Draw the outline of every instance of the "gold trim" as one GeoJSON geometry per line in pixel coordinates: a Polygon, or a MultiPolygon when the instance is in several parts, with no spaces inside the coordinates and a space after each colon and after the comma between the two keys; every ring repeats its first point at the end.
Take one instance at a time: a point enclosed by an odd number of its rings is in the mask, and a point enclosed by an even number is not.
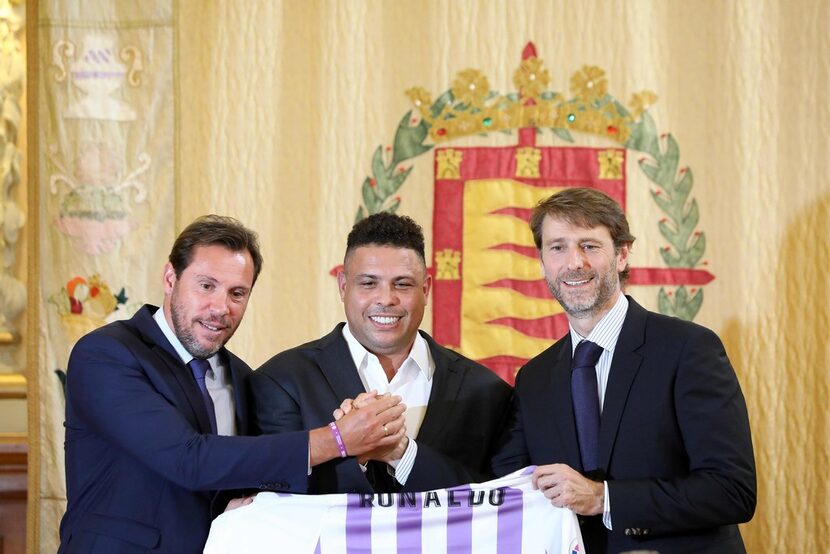
{"type": "Polygon", "coordinates": [[[540,149],[533,147],[523,147],[517,149],[515,153],[516,173],[516,177],[535,178],[540,178],[540,164],[542,153],[540,149]]]}
{"type": "Polygon", "coordinates": [[[27,395],[27,381],[24,375],[16,373],[12,373],[10,374],[0,374],[0,400],[9,399],[26,399],[27,395]]]}
{"type": "Polygon", "coordinates": [[[440,179],[460,179],[460,168],[463,158],[463,150],[454,149],[439,150],[436,154],[436,161],[437,165],[436,176],[440,179]]]}
{"type": "Polygon", "coordinates": [[[26,0],[26,63],[27,71],[26,94],[27,100],[26,105],[27,141],[26,162],[28,170],[26,185],[28,200],[27,226],[23,230],[26,235],[28,308],[27,306],[26,351],[29,385],[33,391],[31,401],[27,402],[28,418],[28,477],[27,488],[30,492],[27,504],[26,552],[40,552],[40,482],[41,474],[40,427],[39,376],[39,305],[40,299],[39,272],[39,203],[40,199],[38,161],[38,126],[39,38],[38,16],[38,0],[26,0]]]}
{"type": "Polygon", "coordinates": [[[19,433],[5,432],[0,434],[0,444],[27,444],[27,433],[19,433]]]}

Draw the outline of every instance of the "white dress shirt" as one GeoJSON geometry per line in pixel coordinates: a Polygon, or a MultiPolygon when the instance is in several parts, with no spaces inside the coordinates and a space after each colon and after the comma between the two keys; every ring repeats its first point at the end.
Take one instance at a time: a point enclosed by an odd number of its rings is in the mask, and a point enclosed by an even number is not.
{"type": "MultiPolygon", "coordinates": [[[[600,411],[602,412],[604,398],[609,376],[612,359],[617,342],[628,308],[628,301],[624,294],[620,294],[618,299],[609,311],[596,325],[587,337],[582,337],[569,323],[572,346],[572,355],[580,341],[588,340],[600,346],[603,350],[596,365],[597,381],[600,411]]],[[[610,508],[610,500],[607,481],[604,481],[604,490],[603,524],[612,531],[610,508]]]]}
{"type": "Polygon", "coordinates": [[[426,340],[418,333],[408,356],[390,382],[378,358],[357,341],[350,331],[347,323],[342,331],[362,383],[366,391],[375,390],[380,394],[389,393],[400,396],[407,409],[404,415],[406,424],[406,434],[409,439],[408,445],[401,459],[388,464],[394,469],[394,477],[401,485],[405,484],[413,466],[417,452],[417,445],[415,440],[425,415],[431,391],[435,366],[426,340]]]}
{"type": "MultiPolygon", "coordinates": [[[[229,370],[222,361],[218,353],[208,359],[211,369],[207,371],[205,379],[206,387],[214,405],[218,435],[236,435],[235,407],[232,381],[229,370]]],[[[186,366],[194,357],[184,347],[168,324],[164,314],[163,308],[159,308],[153,316],[163,333],[186,366]]]]}

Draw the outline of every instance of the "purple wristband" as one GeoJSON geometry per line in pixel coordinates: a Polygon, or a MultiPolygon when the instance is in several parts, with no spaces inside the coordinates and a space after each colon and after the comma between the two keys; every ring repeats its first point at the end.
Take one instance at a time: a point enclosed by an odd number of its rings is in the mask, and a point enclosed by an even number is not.
{"type": "Polygon", "coordinates": [[[348,456],[342,437],[337,426],[335,422],[330,422],[329,426],[332,435],[336,442],[341,458],[344,458],[348,456]]]}

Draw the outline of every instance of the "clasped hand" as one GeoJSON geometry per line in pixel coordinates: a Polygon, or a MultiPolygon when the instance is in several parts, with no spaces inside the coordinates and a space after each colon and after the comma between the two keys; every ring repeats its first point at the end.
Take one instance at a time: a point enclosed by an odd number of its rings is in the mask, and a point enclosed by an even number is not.
{"type": "Polygon", "coordinates": [[[403,415],[406,409],[399,396],[394,396],[387,393],[379,396],[375,390],[359,394],[355,399],[346,399],[333,414],[349,455],[357,456],[361,464],[370,459],[387,461],[400,458],[406,446],[405,423],[403,415]],[[392,457],[400,448],[403,441],[403,449],[397,458],[392,457]]]}
{"type": "Polygon", "coordinates": [[[353,455],[357,455],[359,463],[364,464],[371,459],[387,463],[401,459],[408,445],[408,440],[403,413],[405,412],[406,406],[400,402],[400,397],[392,396],[388,393],[378,396],[377,391],[373,390],[359,395],[354,399],[346,399],[342,402],[340,407],[332,413],[342,433],[342,422],[352,415],[361,412],[376,413],[378,421],[386,421],[394,415],[394,419],[380,425],[380,431],[384,436],[375,447],[359,452],[354,451],[347,446],[348,452],[353,455]],[[390,408],[382,409],[383,403],[390,399],[398,399],[390,408]]]}

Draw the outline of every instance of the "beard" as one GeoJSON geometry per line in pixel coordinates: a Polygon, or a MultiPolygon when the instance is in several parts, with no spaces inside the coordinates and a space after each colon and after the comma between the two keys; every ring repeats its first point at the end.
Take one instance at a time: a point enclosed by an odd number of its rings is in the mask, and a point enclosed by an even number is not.
{"type": "Polygon", "coordinates": [[[603,275],[593,271],[564,271],[553,280],[546,275],[546,281],[549,289],[554,298],[558,301],[567,314],[575,318],[580,319],[593,316],[603,311],[620,287],[619,276],[617,270],[616,260],[613,260],[608,269],[603,275]],[[581,292],[563,290],[563,281],[580,281],[593,278],[596,286],[593,290],[581,292]]]}
{"type": "Polygon", "coordinates": [[[176,300],[175,295],[171,300],[171,313],[173,325],[173,331],[185,349],[193,356],[200,359],[206,359],[216,354],[221,347],[230,339],[230,336],[225,340],[207,347],[201,344],[196,337],[192,326],[200,324],[193,321],[188,321],[185,308],[176,300]]]}

